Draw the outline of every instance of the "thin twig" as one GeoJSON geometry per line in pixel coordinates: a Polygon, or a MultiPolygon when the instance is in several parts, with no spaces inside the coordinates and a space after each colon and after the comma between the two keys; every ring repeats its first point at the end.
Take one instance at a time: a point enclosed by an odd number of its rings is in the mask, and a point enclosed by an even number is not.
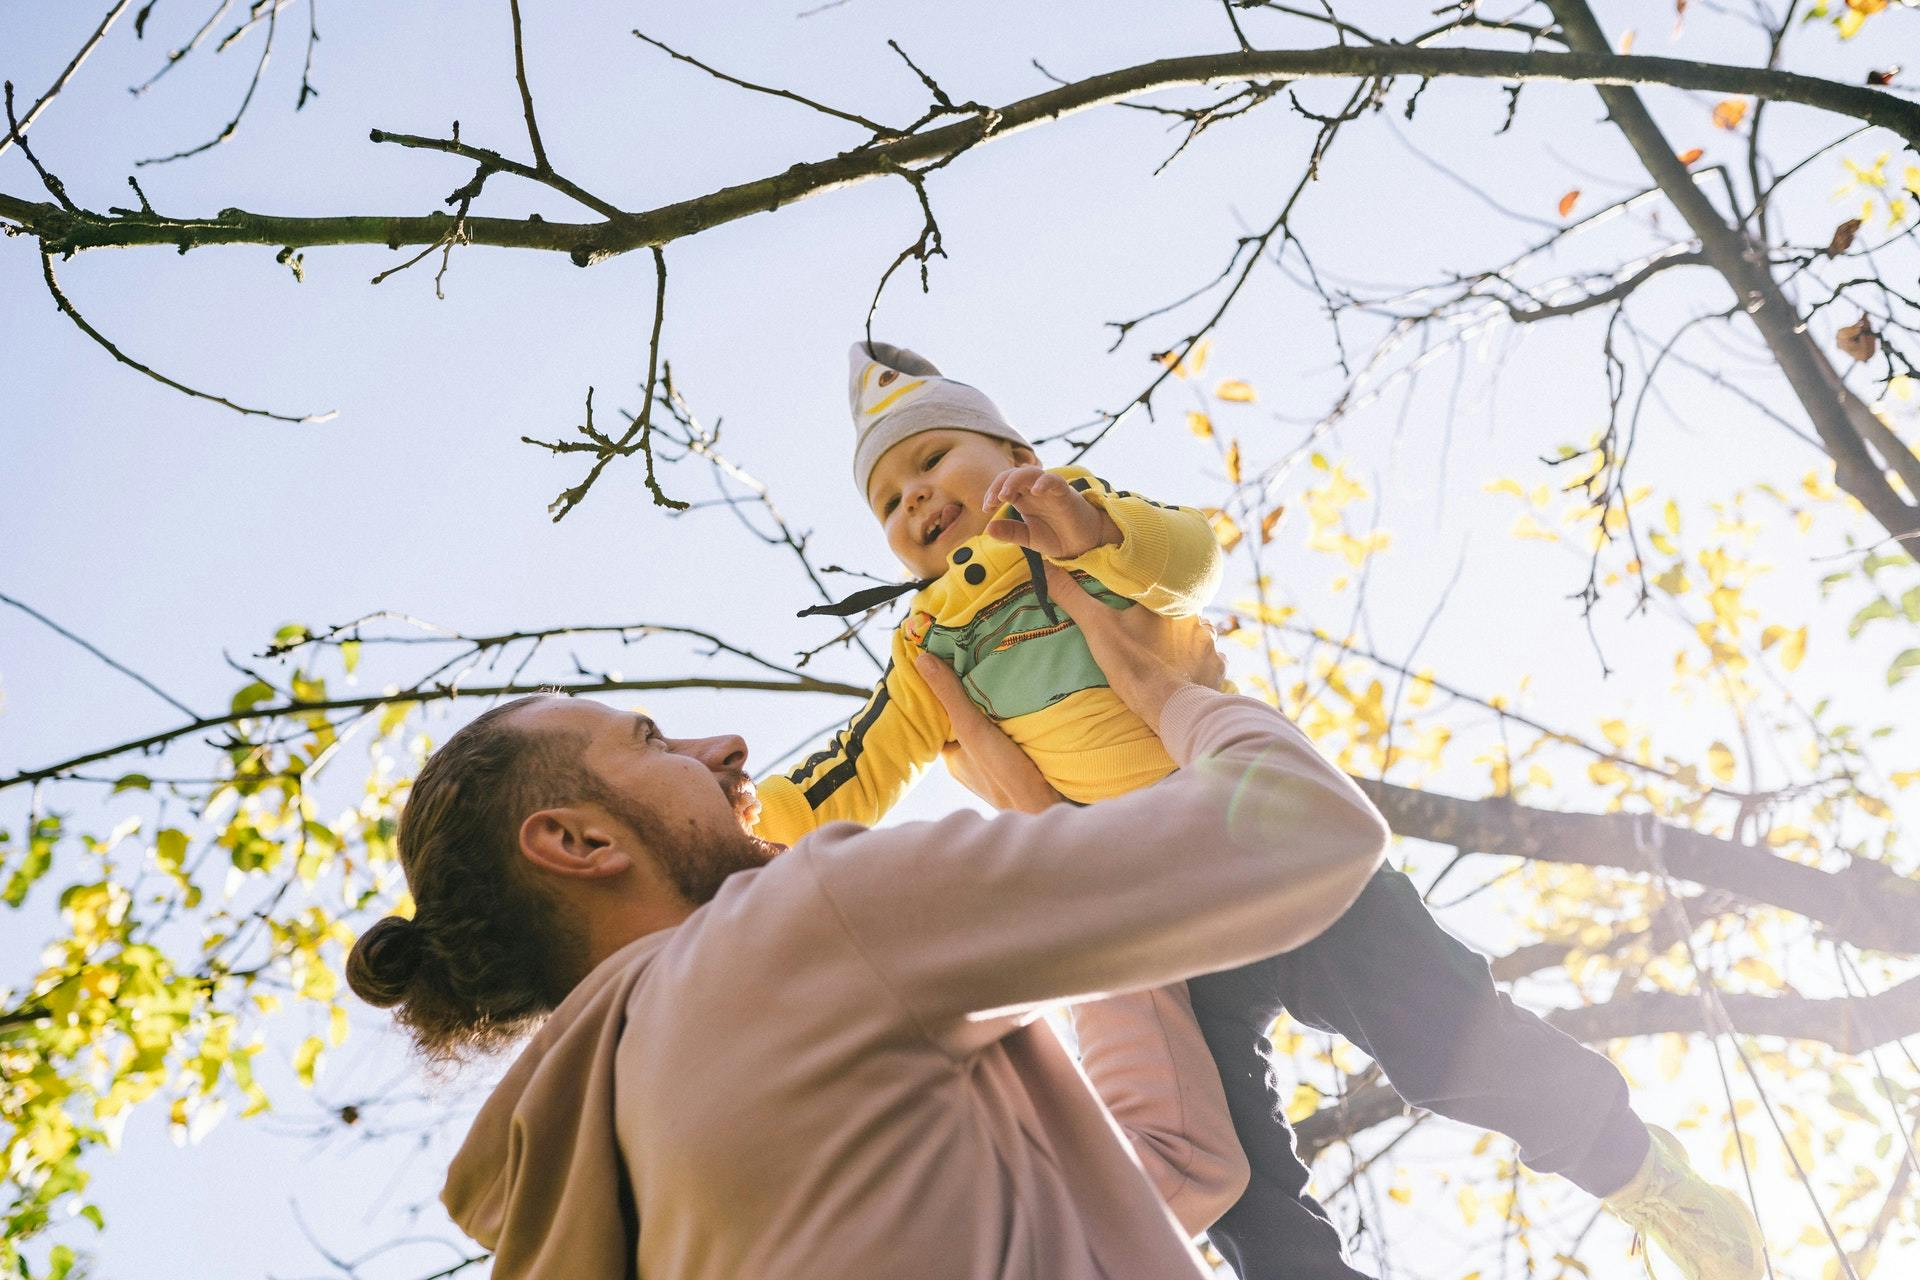
{"type": "Polygon", "coordinates": [[[172,162],[201,154],[223,143],[233,135],[251,103],[271,54],[281,0],[268,0],[268,26],[262,51],[243,99],[231,120],[212,138],[196,146],[168,155],[137,160],[136,167],[172,162]]]}
{"type": "Polygon", "coordinates": [[[113,669],[127,676],[176,709],[190,716],[198,717],[200,713],[165,691],[145,676],[113,658],[87,640],[57,623],[24,602],[0,592],[0,602],[17,609],[31,617],[61,636],[79,646],[113,669]]]}
{"type": "Polygon", "coordinates": [[[118,361],[164,385],[193,397],[213,402],[243,415],[258,416],[294,424],[318,423],[330,420],[338,414],[336,409],[312,415],[285,415],[262,409],[243,406],[221,396],[199,390],[170,378],[128,356],[96,329],[78,312],[60,289],[54,274],[52,255],[43,250],[41,254],[45,283],[56,305],[78,327],[118,361]]]}
{"type": "Polygon", "coordinates": [[[826,115],[853,123],[869,130],[882,139],[904,136],[902,131],[879,123],[859,114],[842,110],[789,90],[762,85],[723,72],[689,55],[682,53],[635,28],[631,33],[639,39],[661,50],[677,60],[683,61],[722,81],[750,91],[793,101],[826,115]]]}
{"type": "Polygon", "coordinates": [[[515,73],[536,170],[545,173],[552,171],[538,130],[532,98],[525,68],[522,27],[519,0],[509,0],[513,34],[515,73]]]}
{"type": "Polygon", "coordinates": [[[0,154],[4,154],[8,147],[18,138],[24,147],[24,135],[44,109],[64,88],[73,75],[101,41],[126,8],[130,0],[117,0],[96,29],[62,71],[47,91],[33,105],[5,139],[0,139],[0,154]]]}

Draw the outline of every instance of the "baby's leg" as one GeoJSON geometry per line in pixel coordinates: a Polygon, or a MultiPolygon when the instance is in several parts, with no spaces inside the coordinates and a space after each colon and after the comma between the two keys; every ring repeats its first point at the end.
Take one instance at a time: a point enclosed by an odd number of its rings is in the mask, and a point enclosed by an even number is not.
{"type": "Polygon", "coordinates": [[[1519,1143],[1521,1159],[1536,1172],[1560,1174],[1598,1197],[1617,1191],[1632,1178],[1649,1152],[1649,1134],[1630,1106],[1627,1084],[1610,1062],[1513,1003],[1495,988],[1486,959],[1447,934],[1428,911],[1410,880],[1395,870],[1377,872],[1354,905],[1325,933],[1287,956],[1288,963],[1275,971],[1280,997],[1296,1020],[1343,1035],[1377,1061],[1397,1092],[1411,1104],[1474,1126],[1501,1132],[1519,1143]]]}
{"type": "Polygon", "coordinates": [[[1188,983],[1195,1015],[1219,1070],[1235,1128],[1252,1170],[1246,1193],[1208,1232],[1211,1242],[1243,1280],[1365,1280],[1346,1260],[1339,1233],[1307,1190],[1309,1171],[1298,1157],[1269,1066],[1271,1047],[1265,1033],[1279,1012],[1280,971],[1289,959],[1283,955],[1230,971],[1198,977],[1188,983]]]}

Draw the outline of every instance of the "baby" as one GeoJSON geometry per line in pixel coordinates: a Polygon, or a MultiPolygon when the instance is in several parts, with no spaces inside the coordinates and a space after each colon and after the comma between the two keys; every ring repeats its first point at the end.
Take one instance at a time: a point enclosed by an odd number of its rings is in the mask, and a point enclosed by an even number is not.
{"type": "MultiPolygon", "coordinates": [[[[1176,767],[1152,732],[1108,687],[1078,630],[1046,597],[1043,561],[1059,565],[1111,608],[1142,606],[1168,617],[1194,616],[1212,599],[1221,575],[1221,554],[1204,514],[1116,489],[1079,467],[1040,469],[1034,450],[985,395],[903,348],[861,342],[852,349],[850,396],[856,432],[855,482],[895,553],[917,580],[908,616],[893,633],[889,668],[848,727],[789,773],[761,783],[759,836],[788,845],[826,821],[878,822],[953,737],[948,716],[914,662],[928,652],[949,664],[972,702],[1015,742],[1065,800],[1085,804],[1153,784],[1176,767]]],[[[1677,1140],[1634,1115],[1625,1082],[1608,1061],[1513,1004],[1494,987],[1485,959],[1444,933],[1404,874],[1383,869],[1333,928],[1296,951],[1189,983],[1193,1008],[1216,1064],[1253,1176],[1244,1197],[1213,1226],[1209,1237],[1242,1277],[1359,1280],[1326,1213],[1311,1196],[1268,1064],[1267,1030],[1279,1013],[1344,1036],[1372,1057],[1408,1103],[1513,1137],[1530,1168],[1560,1174],[1603,1199],[1615,1215],[1658,1242],[1689,1280],[1756,1280],[1763,1268],[1760,1230],[1742,1200],[1693,1173],[1677,1140]]],[[[851,597],[849,612],[892,595],[883,589],[851,597]]]]}

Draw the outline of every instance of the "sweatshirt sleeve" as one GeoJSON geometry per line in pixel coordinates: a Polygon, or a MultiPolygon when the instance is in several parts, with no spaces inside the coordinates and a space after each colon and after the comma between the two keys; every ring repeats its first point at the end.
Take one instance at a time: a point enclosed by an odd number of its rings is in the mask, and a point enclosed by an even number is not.
{"type": "Polygon", "coordinates": [[[915,651],[896,630],[890,663],[873,693],[844,729],[790,772],[764,780],[756,786],[762,809],[756,832],[763,839],[790,846],[823,824],[844,819],[872,827],[898,802],[938,756],[949,735],[949,722],[942,706],[912,664],[915,651]]]}
{"type": "Polygon", "coordinates": [[[1038,814],[957,815],[866,832],[850,827],[825,829],[791,853],[812,869],[844,927],[917,1029],[957,1056],[997,1039],[1042,1002],[1145,989],[1295,948],[1325,929],[1350,905],[1380,861],[1389,832],[1355,784],[1319,755],[1296,726],[1264,703],[1190,686],[1169,701],[1161,718],[1162,742],[1184,767],[1158,784],[1083,809],[1060,805],[1038,814]]]}
{"type": "Polygon", "coordinates": [[[1123,534],[1121,543],[1099,546],[1081,556],[1056,562],[1066,568],[1083,570],[1112,590],[1166,617],[1195,616],[1211,602],[1221,580],[1223,561],[1218,542],[1205,515],[1196,509],[1163,504],[1114,488],[1080,468],[1062,468],[1057,471],[1091,503],[1106,512],[1123,534]]]}
{"type": "Polygon", "coordinates": [[[1249,1181],[1249,1165],[1234,1128],[1218,1071],[1195,1018],[1184,982],[1069,1007],[1084,1071],[1124,1133],[1163,1200],[1190,1236],[1204,1231],[1239,1199],[1249,1181]]]}

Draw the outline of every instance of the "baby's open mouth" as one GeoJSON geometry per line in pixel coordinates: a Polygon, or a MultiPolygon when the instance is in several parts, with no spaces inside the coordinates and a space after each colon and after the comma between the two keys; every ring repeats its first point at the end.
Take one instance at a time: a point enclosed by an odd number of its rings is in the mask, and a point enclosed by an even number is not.
{"type": "Polygon", "coordinates": [[[949,503],[936,514],[923,531],[922,540],[923,547],[932,545],[942,533],[951,528],[960,518],[963,512],[962,506],[957,503],[949,503]]]}

